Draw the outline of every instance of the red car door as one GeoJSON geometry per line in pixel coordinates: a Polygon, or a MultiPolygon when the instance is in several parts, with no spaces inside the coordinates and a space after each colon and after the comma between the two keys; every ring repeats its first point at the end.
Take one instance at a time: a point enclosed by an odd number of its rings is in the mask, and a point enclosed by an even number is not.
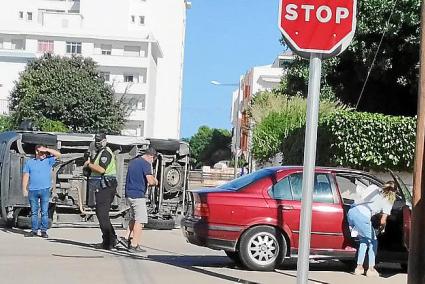
{"type": "MultiPolygon", "coordinates": [[[[344,237],[343,233],[344,223],[344,214],[343,209],[336,196],[336,189],[333,184],[331,175],[325,172],[321,173],[317,172],[315,176],[315,186],[313,196],[311,238],[310,249],[323,250],[344,249],[344,237]]],[[[277,209],[278,215],[278,220],[280,225],[290,231],[291,247],[298,248],[300,224],[301,203],[302,191],[302,171],[289,173],[285,172],[277,173],[276,182],[269,191],[273,206],[277,209]]]]}

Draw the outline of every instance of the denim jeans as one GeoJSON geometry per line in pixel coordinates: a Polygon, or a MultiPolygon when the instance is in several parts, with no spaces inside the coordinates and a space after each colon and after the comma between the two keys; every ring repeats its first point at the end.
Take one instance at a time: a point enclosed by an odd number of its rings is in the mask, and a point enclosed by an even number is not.
{"type": "Polygon", "coordinates": [[[37,232],[40,228],[41,232],[46,232],[48,228],[48,210],[50,194],[50,187],[45,189],[37,190],[30,190],[28,196],[31,208],[32,228],[32,232],[37,232]],[[39,210],[41,206],[41,224],[39,227],[39,210]]]}
{"type": "Polygon", "coordinates": [[[366,253],[368,250],[369,267],[375,267],[375,260],[377,252],[378,243],[377,238],[375,232],[372,227],[371,221],[371,217],[365,215],[361,212],[355,206],[349,210],[348,215],[348,220],[350,227],[351,227],[358,231],[360,244],[358,251],[357,265],[363,265],[366,253]]]}

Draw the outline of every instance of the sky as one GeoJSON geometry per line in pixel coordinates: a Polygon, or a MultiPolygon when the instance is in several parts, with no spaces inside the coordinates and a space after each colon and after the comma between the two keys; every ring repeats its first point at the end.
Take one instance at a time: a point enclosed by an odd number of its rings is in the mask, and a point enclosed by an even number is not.
{"type": "Polygon", "coordinates": [[[231,130],[230,118],[232,95],[237,86],[217,86],[210,83],[213,79],[222,83],[237,83],[239,76],[246,73],[251,67],[271,64],[283,48],[279,41],[281,34],[278,28],[278,0],[192,0],[192,8],[187,11],[187,19],[184,66],[181,137],[189,137],[195,134],[200,126],[204,125],[214,128],[222,128],[231,130]]]}

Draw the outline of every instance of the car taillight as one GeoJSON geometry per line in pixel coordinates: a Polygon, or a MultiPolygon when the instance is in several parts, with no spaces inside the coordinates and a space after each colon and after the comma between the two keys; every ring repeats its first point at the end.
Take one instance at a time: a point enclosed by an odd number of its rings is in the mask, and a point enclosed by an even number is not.
{"type": "Polygon", "coordinates": [[[208,217],[209,215],[209,209],[208,204],[204,203],[196,203],[195,206],[194,212],[194,216],[201,217],[208,217]]]}

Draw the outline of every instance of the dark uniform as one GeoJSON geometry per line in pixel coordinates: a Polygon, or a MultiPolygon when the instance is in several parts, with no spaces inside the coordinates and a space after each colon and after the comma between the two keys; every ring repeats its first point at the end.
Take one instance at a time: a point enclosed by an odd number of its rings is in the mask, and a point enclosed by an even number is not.
{"type": "Polygon", "coordinates": [[[117,241],[117,238],[113,227],[110,220],[109,213],[111,205],[116,194],[117,183],[116,176],[116,166],[115,155],[109,147],[103,147],[98,152],[93,163],[105,169],[105,174],[100,174],[92,171],[89,181],[89,190],[95,192],[95,201],[96,215],[98,219],[103,238],[102,247],[105,249],[110,249],[114,247],[117,241]]]}

